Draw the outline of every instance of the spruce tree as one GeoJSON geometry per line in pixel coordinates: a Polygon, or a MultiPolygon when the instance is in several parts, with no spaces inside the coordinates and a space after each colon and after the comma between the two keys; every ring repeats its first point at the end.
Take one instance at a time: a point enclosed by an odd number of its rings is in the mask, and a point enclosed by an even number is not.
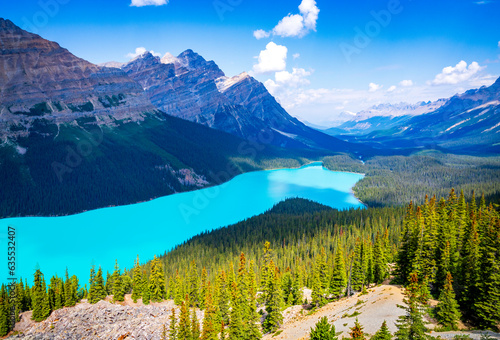
{"type": "MultiPolygon", "coordinates": [[[[229,306],[231,298],[230,295],[230,291],[227,280],[225,272],[221,270],[218,275],[216,289],[217,293],[216,296],[215,303],[218,307],[217,312],[218,310],[218,315],[217,319],[225,324],[229,324],[229,314],[230,306],[229,306]]],[[[207,292],[207,289],[204,290],[207,292]]]]}
{"type": "Polygon", "coordinates": [[[50,309],[46,287],[44,277],[41,271],[37,269],[34,275],[34,281],[32,301],[33,306],[32,319],[36,321],[42,321],[46,319],[50,314],[50,309]]]}
{"type": "Polygon", "coordinates": [[[439,302],[436,308],[436,315],[439,322],[442,325],[447,329],[456,330],[458,329],[458,321],[460,320],[461,316],[455,296],[452,284],[452,276],[448,271],[446,281],[439,297],[439,302]]]}
{"type": "Polygon", "coordinates": [[[209,281],[207,284],[207,294],[205,300],[206,307],[205,311],[205,315],[203,321],[203,326],[201,338],[203,340],[218,340],[217,337],[218,332],[215,322],[217,318],[217,314],[216,309],[213,302],[212,295],[212,291],[211,286],[209,281]]]}
{"type": "Polygon", "coordinates": [[[199,278],[198,273],[197,266],[194,260],[190,264],[187,283],[188,285],[188,289],[189,299],[191,306],[196,307],[200,306],[199,305],[199,278]]]}
{"type": "Polygon", "coordinates": [[[131,297],[134,303],[138,303],[136,301],[142,297],[143,283],[142,274],[139,259],[139,255],[137,255],[137,259],[136,259],[133,271],[133,288],[131,297]]]}
{"type": "Polygon", "coordinates": [[[274,275],[268,275],[268,282],[267,286],[268,298],[265,309],[266,309],[267,315],[263,323],[263,329],[267,332],[272,332],[277,330],[280,326],[283,320],[281,309],[283,302],[282,294],[279,282],[278,268],[275,266],[273,261],[271,260],[269,264],[268,271],[274,275]]]}
{"type": "Polygon", "coordinates": [[[231,288],[231,292],[233,296],[231,301],[233,301],[232,306],[230,313],[229,336],[228,340],[237,340],[245,338],[245,333],[243,321],[243,313],[244,313],[241,302],[241,297],[237,282],[233,282],[231,288]]]}
{"type": "Polygon", "coordinates": [[[92,293],[90,298],[89,299],[89,303],[93,304],[97,303],[97,302],[105,299],[107,295],[104,282],[102,269],[100,266],[94,278],[94,284],[93,293],[92,293]]]}
{"type": "Polygon", "coordinates": [[[120,302],[124,301],[124,292],[120,270],[117,260],[115,260],[115,269],[113,275],[113,300],[116,301],[120,302]]]}
{"type": "Polygon", "coordinates": [[[350,329],[349,336],[350,334],[350,339],[355,340],[366,340],[366,338],[363,331],[363,328],[359,322],[358,318],[356,318],[354,326],[351,328],[350,329]]]}
{"type": "Polygon", "coordinates": [[[196,311],[194,308],[192,312],[191,323],[191,336],[193,340],[198,340],[200,337],[201,333],[200,329],[200,325],[197,316],[196,311]]]}
{"type": "Polygon", "coordinates": [[[5,285],[2,284],[0,291],[0,336],[4,336],[8,334],[10,330],[13,325],[11,325],[10,307],[9,300],[5,286],[5,285]]]}
{"type": "Polygon", "coordinates": [[[335,340],[337,339],[334,325],[330,325],[328,321],[328,320],[327,316],[323,317],[316,323],[314,328],[311,328],[310,333],[309,339],[312,340],[335,340]]]}
{"type": "Polygon", "coordinates": [[[427,330],[424,323],[424,319],[423,319],[425,307],[422,302],[422,287],[418,280],[418,273],[410,273],[410,283],[406,288],[404,294],[405,295],[404,302],[407,306],[399,306],[405,310],[405,314],[399,317],[397,324],[398,330],[395,334],[397,340],[427,340],[429,337],[425,334],[427,330]]]}
{"type": "Polygon", "coordinates": [[[330,292],[333,296],[338,298],[345,294],[345,290],[347,283],[344,255],[343,249],[339,242],[337,242],[337,246],[336,248],[333,269],[332,273],[332,277],[330,281],[330,292]]]}
{"type": "Polygon", "coordinates": [[[142,301],[144,305],[149,305],[151,300],[150,289],[150,285],[147,277],[144,274],[143,279],[143,284],[142,297],[142,301]]]}
{"type": "Polygon", "coordinates": [[[190,340],[192,335],[191,331],[191,327],[189,311],[188,307],[189,303],[189,296],[187,295],[186,294],[185,301],[182,302],[179,320],[178,331],[177,336],[178,340],[190,340]]]}
{"type": "Polygon", "coordinates": [[[317,254],[315,264],[313,270],[312,295],[312,303],[318,306],[323,306],[326,302],[326,290],[328,286],[328,273],[326,257],[325,249],[323,247],[318,255],[317,254]]]}
{"type": "Polygon", "coordinates": [[[205,267],[203,267],[202,270],[201,274],[201,278],[199,300],[199,306],[201,310],[205,309],[205,300],[206,292],[207,276],[207,272],[205,267]]]}
{"type": "Polygon", "coordinates": [[[156,302],[162,302],[166,294],[165,280],[164,277],[162,265],[159,258],[155,256],[152,262],[151,266],[150,285],[149,290],[150,288],[150,293],[151,301],[156,302]]]}
{"type": "Polygon", "coordinates": [[[389,329],[385,320],[384,320],[382,324],[380,329],[369,339],[372,340],[390,340],[392,339],[392,335],[389,330],[389,329]]]}
{"type": "Polygon", "coordinates": [[[169,331],[169,340],[176,340],[178,339],[177,334],[177,320],[175,316],[175,310],[173,307],[171,310],[170,320],[169,331]]]}

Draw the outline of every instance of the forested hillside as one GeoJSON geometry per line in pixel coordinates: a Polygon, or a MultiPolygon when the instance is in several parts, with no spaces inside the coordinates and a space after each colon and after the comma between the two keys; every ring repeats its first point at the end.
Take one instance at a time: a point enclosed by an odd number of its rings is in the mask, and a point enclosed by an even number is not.
{"type": "Polygon", "coordinates": [[[174,316],[165,328],[181,340],[185,336],[204,339],[217,339],[221,332],[235,339],[259,339],[263,333],[275,332],[283,321],[283,307],[303,304],[315,308],[355,292],[361,292],[374,283],[379,283],[389,277],[392,262],[396,262],[396,278],[406,285],[407,313],[398,325],[397,339],[411,339],[404,336],[411,330],[422,333],[426,331],[422,318],[432,292],[440,301],[432,312],[445,329],[455,329],[459,319],[472,326],[495,329],[500,321],[498,307],[500,300],[500,214],[492,205],[487,206],[484,197],[477,204],[474,199],[467,201],[462,193],[458,196],[453,189],[445,199],[427,198],[421,207],[411,204],[406,208],[374,208],[339,211],[302,199],[291,199],[281,203],[266,213],[236,224],[197,236],[160,257],[141,265],[138,258],[133,269],[122,272],[117,262],[113,273],[104,274],[100,268],[91,267],[89,286],[80,282],[76,276],[54,277],[46,282],[41,270],[36,270],[33,285],[20,282],[13,290],[2,286],[0,293],[0,334],[5,334],[12,326],[9,317],[12,306],[17,313],[32,309],[34,320],[45,320],[55,309],[75,305],[82,297],[95,304],[110,295],[115,302],[123,301],[125,294],[131,293],[134,301],[140,300],[145,304],[171,299],[180,307],[179,322],[174,316]],[[205,310],[201,328],[191,308],[205,310]],[[312,290],[311,299],[304,302],[302,291],[305,287],[312,290]]]}
{"type": "Polygon", "coordinates": [[[426,196],[445,197],[453,187],[460,187],[469,200],[472,196],[473,192],[485,194],[487,202],[498,202],[500,195],[500,157],[477,157],[446,154],[435,152],[423,152],[410,156],[379,156],[367,159],[364,163],[347,155],[342,155],[327,157],[323,160],[324,166],[331,170],[363,173],[367,176],[357,183],[353,189],[357,197],[364,203],[371,207],[405,205],[412,201],[417,204],[423,204],[426,196]]]}

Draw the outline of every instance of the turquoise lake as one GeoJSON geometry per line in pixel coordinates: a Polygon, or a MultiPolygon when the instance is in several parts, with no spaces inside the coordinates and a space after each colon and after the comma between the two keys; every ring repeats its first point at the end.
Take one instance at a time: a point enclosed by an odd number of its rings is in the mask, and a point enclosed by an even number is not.
{"type": "MultiPolygon", "coordinates": [[[[359,174],[329,171],[318,162],[296,169],[284,169],[253,172],[240,175],[219,186],[167,196],[147,202],[117,207],[104,208],[69,216],[57,217],[31,217],[6,219],[0,220],[1,252],[5,254],[7,249],[7,226],[13,226],[16,230],[16,276],[26,278],[31,284],[36,265],[40,267],[47,281],[55,274],[63,276],[67,266],[71,275],[76,274],[81,280],[81,287],[86,283],[92,263],[112,272],[116,258],[121,268],[131,268],[138,254],[142,262],[153,258],[154,254],[160,254],[204,231],[232,224],[264,212],[285,198],[296,197],[306,198],[339,209],[364,206],[353,195],[351,189],[364,176],[359,174]]],[[[6,282],[8,276],[6,256],[1,256],[0,282],[6,282]]]]}

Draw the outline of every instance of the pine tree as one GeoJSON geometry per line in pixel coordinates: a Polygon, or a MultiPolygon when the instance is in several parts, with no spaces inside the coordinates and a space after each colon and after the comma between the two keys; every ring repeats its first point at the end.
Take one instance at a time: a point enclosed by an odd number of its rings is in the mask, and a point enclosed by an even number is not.
{"type": "Polygon", "coordinates": [[[207,284],[207,294],[205,300],[206,307],[205,311],[205,315],[203,321],[203,326],[201,338],[203,340],[218,340],[217,337],[218,332],[216,329],[215,322],[217,318],[217,314],[216,309],[213,303],[211,286],[209,281],[207,284]]]}
{"type": "Polygon", "coordinates": [[[183,302],[181,306],[181,308],[179,320],[178,332],[177,336],[178,340],[190,340],[191,338],[191,327],[189,311],[188,307],[189,303],[189,296],[186,294],[185,300],[183,302]]]}
{"type": "Polygon", "coordinates": [[[267,315],[263,323],[263,329],[267,332],[272,332],[276,330],[280,327],[283,317],[281,312],[281,308],[283,304],[282,294],[279,283],[278,268],[276,268],[272,259],[269,264],[268,271],[274,275],[268,275],[268,282],[267,286],[268,298],[266,305],[266,309],[267,315]]]}
{"type": "Polygon", "coordinates": [[[196,310],[193,309],[191,320],[191,336],[193,340],[198,340],[200,337],[201,333],[200,329],[200,325],[196,314],[196,310]]]}
{"type": "Polygon", "coordinates": [[[103,275],[101,266],[99,268],[95,276],[94,281],[93,291],[89,298],[89,303],[94,304],[106,298],[107,294],[104,283],[103,275]]]}
{"type": "Polygon", "coordinates": [[[184,287],[181,276],[179,274],[178,269],[176,272],[174,287],[174,301],[175,305],[181,305],[184,297],[185,296],[184,291],[184,287]]]}
{"type": "Polygon", "coordinates": [[[152,262],[151,267],[150,283],[149,287],[150,291],[151,301],[156,302],[162,302],[166,294],[165,280],[164,277],[162,265],[159,258],[155,256],[152,262]]]}
{"type": "Polygon", "coordinates": [[[314,328],[311,328],[310,333],[310,340],[336,340],[337,338],[335,333],[335,329],[334,325],[330,325],[328,321],[328,318],[325,316],[320,319],[316,324],[314,328]]]}
{"type": "Polygon", "coordinates": [[[429,337],[425,334],[427,330],[424,323],[423,316],[425,308],[422,302],[422,288],[418,281],[418,273],[410,273],[410,283],[406,288],[404,293],[405,297],[404,302],[407,306],[402,307],[405,311],[405,315],[400,316],[397,323],[398,330],[395,335],[397,340],[427,340],[429,337]]]}
{"type": "Polygon", "coordinates": [[[436,308],[436,313],[439,323],[448,329],[454,330],[458,330],[458,322],[461,317],[452,284],[452,276],[448,271],[445,284],[443,289],[439,297],[439,302],[436,308]]]}
{"type": "Polygon", "coordinates": [[[358,237],[356,240],[354,253],[353,256],[352,274],[351,283],[353,289],[357,291],[361,291],[364,286],[366,279],[366,267],[367,269],[366,263],[364,242],[358,237]]]}
{"type": "Polygon", "coordinates": [[[207,272],[205,267],[202,268],[201,278],[199,300],[200,300],[199,305],[200,309],[205,309],[205,302],[206,290],[207,276],[207,272]]]}
{"type": "Polygon", "coordinates": [[[145,305],[149,305],[151,300],[150,289],[150,285],[147,277],[144,274],[143,279],[142,300],[143,304],[145,305]]]}
{"type": "Polygon", "coordinates": [[[312,303],[318,306],[323,306],[326,302],[326,289],[328,286],[328,273],[326,257],[325,249],[322,247],[320,254],[316,256],[315,265],[313,271],[314,273],[312,285],[312,303]]]}
{"type": "Polygon", "coordinates": [[[386,252],[384,248],[383,240],[379,233],[377,234],[373,251],[373,262],[374,260],[373,269],[373,281],[377,283],[382,283],[387,276],[387,265],[386,252]]]}
{"type": "Polygon", "coordinates": [[[199,285],[198,272],[196,264],[194,260],[193,260],[190,265],[187,282],[188,286],[189,301],[190,301],[192,307],[198,307],[199,305],[199,285]]]}
{"type": "Polygon", "coordinates": [[[243,310],[241,302],[241,297],[237,282],[233,282],[231,288],[231,292],[233,296],[232,299],[233,302],[230,314],[229,335],[229,340],[237,340],[245,338],[245,333],[243,321],[243,310]]]}
{"type": "Polygon", "coordinates": [[[113,275],[113,300],[116,301],[120,301],[118,302],[124,301],[124,292],[120,270],[117,260],[115,260],[115,269],[113,275]]]}
{"type": "Polygon", "coordinates": [[[41,321],[46,319],[50,314],[50,309],[46,287],[44,277],[41,271],[37,269],[34,275],[34,281],[32,301],[33,305],[32,319],[36,321],[41,321]]]}
{"type": "Polygon", "coordinates": [[[10,311],[11,309],[7,292],[5,285],[2,284],[0,291],[0,336],[4,336],[8,334],[10,330],[13,325],[11,325],[11,320],[10,311]]]}
{"type": "Polygon", "coordinates": [[[231,299],[230,294],[229,288],[225,272],[221,270],[218,275],[216,289],[217,293],[216,296],[215,303],[218,307],[218,315],[217,320],[225,323],[223,324],[229,324],[229,312],[230,308],[229,304],[231,299]]]}
{"type": "Polygon", "coordinates": [[[351,328],[350,329],[350,334],[349,332],[350,338],[350,339],[355,340],[366,340],[366,338],[363,331],[363,327],[360,324],[358,318],[356,318],[354,326],[351,328]]]}
{"type": "Polygon", "coordinates": [[[343,248],[338,241],[336,249],[333,269],[332,273],[332,277],[330,281],[330,293],[334,296],[338,298],[344,294],[347,283],[346,273],[343,248]]]}
{"type": "Polygon", "coordinates": [[[392,339],[392,335],[389,330],[389,329],[385,320],[384,320],[382,324],[380,329],[369,339],[372,340],[390,340],[392,339]]]}
{"type": "Polygon", "coordinates": [[[175,316],[175,310],[173,307],[171,310],[170,320],[169,331],[169,340],[176,340],[178,339],[177,334],[177,324],[176,326],[177,320],[175,316]]]}
{"type": "Polygon", "coordinates": [[[134,303],[137,303],[137,300],[141,298],[142,296],[143,282],[141,269],[139,259],[139,255],[137,255],[137,257],[133,270],[133,288],[131,297],[134,303]]]}

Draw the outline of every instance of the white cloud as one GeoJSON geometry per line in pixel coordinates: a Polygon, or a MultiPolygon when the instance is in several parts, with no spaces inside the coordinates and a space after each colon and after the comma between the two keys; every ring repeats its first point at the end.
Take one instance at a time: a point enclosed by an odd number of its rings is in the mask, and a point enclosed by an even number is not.
{"type": "Polygon", "coordinates": [[[304,27],[304,19],[300,14],[293,15],[289,14],[289,15],[283,18],[273,30],[273,34],[283,37],[296,37],[303,36],[304,32],[305,32],[304,27]]]}
{"type": "Polygon", "coordinates": [[[500,41],[498,41],[498,46],[500,49],[500,41]]]}
{"type": "MultiPolygon", "coordinates": [[[[126,54],[128,55],[125,56],[130,59],[133,59],[147,52],[149,52],[143,47],[139,47],[135,49],[135,52],[126,54]]],[[[159,53],[157,53],[153,51],[148,51],[154,56],[160,57],[162,55],[159,53]]]]}
{"type": "Polygon", "coordinates": [[[450,66],[443,68],[442,72],[436,76],[432,83],[432,84],[436,85],[449,84],[455,84],[463,82],[469,80],[473,77],[480,71],[485,68],[480,66],[477,62],[472,62],[468,67],[466,62],[462,60],[454,67],[450,66]]]}
{"type": "Polygon", "coordinates": [[[270,36],[270,32],[267,32],[261,29],[260,29],[253,32],[254,37],[259,40],[263,38],[268,38],[270,36]]]}
{"type": "Polygon", "coordinates": [[[293,53],[293,59],[297,59],[301,56],[300,55],[299,53],[295,53],[294,55],[293,53]]]}
{"type": "Polygon", "coordinates": [[[383,86],[378,84],[372,83],[370,83],[369,86],[369,92],[374,92],[382,88],[383,86]]]}
{"type": "Polygon", "coordinates": [[[132,0],[130,6],[134,7],[153,6],[160,6],[168,4],[169,0],[132,0]]]}
{"type": "Polygon", "coordinates": [[[397,87],[393,85],[394,86],[389,87],[387,90],[387,92],[394,92],[392,91],[396,90],[397,87]]]}
{"type": "Polygon", "coordinates": [[[320,11],[318,7],[316,5],[316,1],[314,0],[302,0],[301,4],[299,6],[300,13],[301,13],[304,19],[304,25],[307,30],[311,30],[316,31],[316,24],[318,17],[319,11],[320,11]]]}
{"type": "Polygon", "coordinates": [[[298,8],[299,8],[300,14],[289,14],[279,21],[279,22],[270,33],[260,29],[260,30],[254,31],[254,37],[258,39],[267,38],[271,34],[283,37],[303,37],[311,31],[316,31],[316,24],[318,19],[318,15],[320,11],[316,4],[316,0],[302,0],[298,8]]]}
{"type": "Polygon", "coordinates": [[[413,81],[411,80],[402,80],[399,84],[404,87],[408,87],[413,86],[413,81]]]}
{"type": "Polygon", "coordinates": [[[268,73],[273,72],[284,71],[286,68],[286,64],[287,54],[288,50],[286,46],[278,45],[273,42],[271,42],[266,45],[266,49],[261,51],[258,58],[258,64],[253,65],[253,71],[257,74],[268,73]]]}

